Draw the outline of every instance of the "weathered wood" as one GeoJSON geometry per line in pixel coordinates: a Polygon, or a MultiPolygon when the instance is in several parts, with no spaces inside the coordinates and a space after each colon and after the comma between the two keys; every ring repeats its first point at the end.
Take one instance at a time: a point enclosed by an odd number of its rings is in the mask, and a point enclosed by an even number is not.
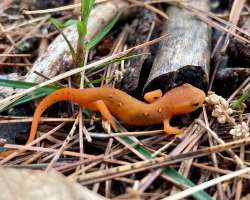
{"type": "MultiPolygon", "coordinates": [[[[161,41],[157,55],[154,62],[144,91],[149,91],[160,88],[165,91],[185,82],[189,83],[197,87],[207,90],[208,86],[209,65],[210,59],[210,48],[211,36],[210,38],[211,31],[207,24],[201,21],[194,16],[189,11],[172,6],[167,9],[167,13],[170,19],[166,23],[163,29],[164,34],[169,33],[169,37],[161,41]]],[[[207,11],[209,8],[208,0],[199,1],[195,0],[190,1],[191,6],[207,11]]]]}

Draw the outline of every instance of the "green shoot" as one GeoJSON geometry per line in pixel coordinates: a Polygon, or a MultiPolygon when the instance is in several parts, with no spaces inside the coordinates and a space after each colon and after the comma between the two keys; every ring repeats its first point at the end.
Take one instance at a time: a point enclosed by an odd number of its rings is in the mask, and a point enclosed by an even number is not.
{"type": "Polygon", "coordinates": [[[81,0],[81,21],[85,23],[86,25],[91,11],[95,2],[95,0],[81,0]]]}
{"type": "Polygon", "coordinates": [[[120,11],[103,30],[96,35],[90,42],[86,42],[85,44],[85,48],[90,49],[97,45],[111,30],[114,26],[118,20],[122,13],[121,11],[120,11]]]}
{"type": "Polygon", "coordinates": [[[231,105],[232,109],[236,109],[240,107],[240,104],[241,106],[243,102],[244,103],[249,97],[250,99],[250,90],[246,90],[248,91],[244,92],[244,94],[242,94],[242,96],[235,102],[231,105]]]}
{"type": "Polygon", "coordinates": [[[88,31],[87,28],[88,21],[91,11],[92,10],[95,3],[95,0],[81,0],[81,9],[80,7],[81,15],[80,20],[68,20],[65,22],[52,18],[50,19],[51,23],[55,25],[55,27],[59,30],[66,42],[69,47],[72,56],[73,62],[76,67],[81,67],[84,65],[83,60],[86,49],[90,49],[97,45],[111,30],[118,20],[121,14],[121,12],[120,12],[112,19],[110,23],[91,40],[87,42],[85,40],[86,35],[88,31]],[[71,25],[75,25],[77,26],[78,38],[76,47],[76,51],[70,42],[63,32],[60,30],[71,25]]]}

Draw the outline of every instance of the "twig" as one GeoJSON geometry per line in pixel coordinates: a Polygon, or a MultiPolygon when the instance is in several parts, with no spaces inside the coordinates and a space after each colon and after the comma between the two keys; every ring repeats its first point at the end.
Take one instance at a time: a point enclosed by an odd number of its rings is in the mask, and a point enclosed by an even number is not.
{"type": "Polygon", "coordinates": [[[0,54],[0,57],[31,57],[31,54],[0,54]]]}
{"type": "MultiPolygon", "coordinates": [[[[216,133],[208,127],[207,127],[203,121],[199,119],[196,120],[197,123],[208,131],[218,143],[223,144],[227,144],[221,139],[220,139],[216,133]]],[[[230,149],[226,151],[232,156],[232,157],[239,166],[244,167],[244,162],[230,149]]]]}
{"type": "MultiPolygon", "coordinates": [[[[220,199],[224,199],[225,196],[223,192],[222,186],[219,182],[219,184],[217,184],[217,186],[219,197],[220,199]]],[[[210,126],[208,120],[206,109],[204,105],[202,106],[203,110],[204,118],[206,126],[210,128],[210,126]]],[[[212,153],[214,154],[211,154],[211,156],[214,167],[218,168],[218,163],[216,154],[212,153]]],[[[209,142],[210,147],[214,145],[212,138],[213,137],[209,134],[208,136],[209,142]]],[[[219,177],[219,175],[220,174],[216,173],[214,175],[215,179],[217,177],[219,177]]]]}
{"type": "Polygon", "coordinates": [[[137,0],[126,0],[128,1],[138,5],[142,6],[151,11],[161,16],[165,19],[168,19],[168,17],[166,13],[158,9],[153,6],[152,6],[149,4],[144,3],[137,0]]]}
{"type": "MultiPolygon", "coordinates": [[[[61,11],[70,10],[77,8],[79,8],[81,4],[79,3],[71,5],[69,5],[55,8],[40,10],[35,10],[31,11],[23,10],[23,14],[28,15],[44,14],[49,13],[57,12],[61,11]]],[[[107,1],[109,0],[95,0],[95,4],[102,3],[107,1]]]]}
{"type": "MultiPolygon", "coordinates": [[[[39,147],[29,146],[19,145],[9,144],[5,144],[4,147],[7,148],[12,149],[16,149],[23,152],[24,151],[28,150],[30,151],[34,151],[48,153],[56,153],[59,151],[56,149],[47,148],[39,147]]],[[[84,155],[76,152],[68,151],[64,151],[60,154],[71,156],[78,157],[89,158],[91,158],[96,157],[91,155],[85,154],[84,155]]]]}
{"type": "Polygon", "coordinates": [[[162,199],[163,200],[177,200],[182,199],[191,195],[196,192],[200,191],[217,184],[231,179],[239,176],[250,172],[250,168],[248,167],[231,173],[217,178],[213,179],[201,184],[190,188],[178,193],[166,198],[162,199]]]}
{"type": "Polygon", "coordinates": [[[162,134],[165,132],[162,130],[152,130],[154,131],[149,131],[133,132],[122,132],[105,134],[99,133],[92,133],[90,132],[91,137],[98,138],[107,138],[118,137],[135,136],[135,137],[140,136],[150,136],[155,135],[162,134]]]}
{"type": "Polygon", "coordinates": [[[32,64],[24,63],[0,63],[0,68],[11,67],[32,67],[33,65],[32,64]]]}
{"type": "MultiPolygon", "coordinates": [[[[76,129],[76,127],[79,121],[79,116],[78,116],[75,121],[75,122],[72,127],[69,133],[61,147],[57,152],[55,156],[53,158],[46,169],[46,172],[50,171],[53,166],[53,165],[58,159],[63,152],[66,146],[71,140],[76,129]]],[[[82,154],[80,153],[80,155],[84,155],[82,154]]]]}

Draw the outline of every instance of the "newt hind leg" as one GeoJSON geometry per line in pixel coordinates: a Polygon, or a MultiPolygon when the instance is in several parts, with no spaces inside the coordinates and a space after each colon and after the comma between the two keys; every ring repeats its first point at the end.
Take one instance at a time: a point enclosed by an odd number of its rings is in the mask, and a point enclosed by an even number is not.
{"type": "Polygon", "coordinates": [[[170,119],[166,119],[163,121],[164,127],[164,132],[169,135],[173,134],[177,134],[175,135],[183,133],[184,130],[176,127],[172,127],[170,124],[170,119]]]}
{"type": "Polygon", "coordinates": [[[105,104],[104,101],[100,100],[96,100],[98,101],[95,101],[91,103],[86,107],[90,108],[93,111],[99,111],[101,114],[104,120],[108,121],[108,123],[110,123],[114,130],[117,131],[117,127],[112,115],[105,104]]]}

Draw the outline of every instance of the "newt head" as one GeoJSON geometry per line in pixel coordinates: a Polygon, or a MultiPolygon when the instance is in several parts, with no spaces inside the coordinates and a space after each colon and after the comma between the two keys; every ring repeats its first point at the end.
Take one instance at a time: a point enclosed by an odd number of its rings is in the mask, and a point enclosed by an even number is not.
{"type": "Polygon", "coordinates": [[[204,91],[189,84],[184,84],[180,86],[173,89],[170,96],[169,95],[170,101],[171,107],[170,107],[172,115],[178,115],[192,112],[201,107],[205,99],[205,95],[204,91]]]}

